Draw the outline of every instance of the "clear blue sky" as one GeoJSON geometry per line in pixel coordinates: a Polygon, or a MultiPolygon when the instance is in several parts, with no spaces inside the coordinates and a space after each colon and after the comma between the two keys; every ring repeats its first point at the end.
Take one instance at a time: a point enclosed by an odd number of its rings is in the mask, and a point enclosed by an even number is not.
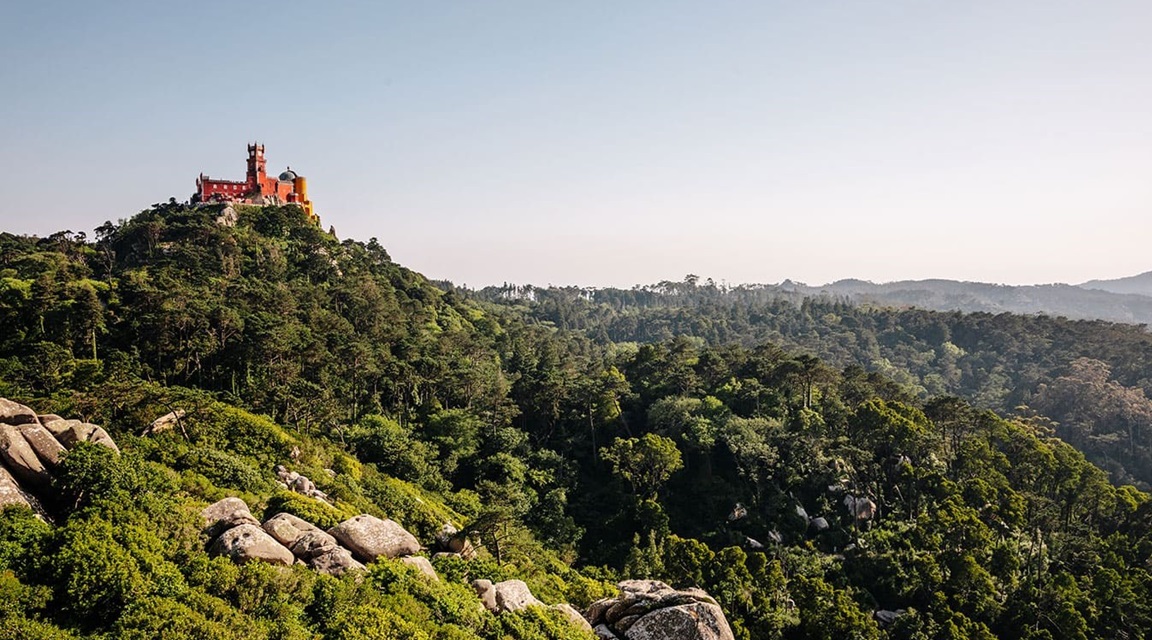
{"type": "Polygon", "coordinates": [[[186,200],[200,171],[222,178],[242,178],[248,140],[266,142],[270,171],[289,165],[307,177],[319,214],[344,237],[378,237],[395,259],[430,276],[478,286],[495,282],[632,285],[695,274],[729,282],[826,281],[847,277],[883,280],[938,277],[1010,283],[1075,282],[1152,270],[1152,1],[1132,0],[673,2],[221,2],[8,0],[0,17],[0,228],[19,233],[87,230],[173,196],[186,200]]]}

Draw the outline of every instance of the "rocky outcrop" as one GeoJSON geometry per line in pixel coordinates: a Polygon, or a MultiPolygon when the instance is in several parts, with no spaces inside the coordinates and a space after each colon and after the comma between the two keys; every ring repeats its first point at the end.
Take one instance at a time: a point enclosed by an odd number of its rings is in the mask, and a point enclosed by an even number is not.
{"type": "Polygon", "coordinates": [[[246,524],[260,527],[260,522],[252,514],[247,505],[241,498],[230,497],[219,501],[202,510],[203,528],[213,538],[232,528],[246,524]]]}
{"type": "Polygon", "coordinates": [[[526,583],[520,580],[508,580],[496,583],[486,580],[474,580],[472,585],[485,608],[492,612],[497,614],[522,610],[530,606],[543,606],[543,603],[533,596],[526,583]]]}
{"type": "MultiPolygon", "coordinates": [[[[314,532],[323,532],[317,527],[292,514],[284,513],[279,513],[263,523],[262,528],[284,546],[290,549],[306,534],[314,532]]],[[[331,543],[336,544],[333,538],[331,543]]]]}
{"type": "Polygon", "coordinates": [[[420,550],[420,545],[417,539],[397,523],[391,520],[383,520],[366,514],[362,514],[341,523],[327,532],[344,546],[351,550],[359,561],[370,562],[380,557],[395,558],[414,554],[420,550]]]}
{"type": "Polygon", "coordinates": [[[54,414],[47,417],[56,418],[42,421],[41,424],[59,441],[63,433],[71,426],[75,424],[82,424],[81,420],[71,420],[60,418],[54,414]]]}
{"type": "Polygon", "coordinates": [[[466,560],[474,559],[476,554],[474,547],[465,534],[449,523],[445,523],[436,536],[437,549],[442,553],[456,555],[466,560]]]}
{"type": "Polygon", "coordinates": [[[309,567],[318,572],[338,576],[350,570],[364,570],[365,566],[354,559],[350,551],[340,546],[336,546],[311,559],[306,563],[309,567]]]}
{"type": "Polygon", "coordinates": [[[340,575],[349,570],[356,569],[364,569],[364,565],[356,561],[348,550],[340,546],[334,537],[315,526],[291,514],[280,513],[265,521],[262,528],[278,542],[288,549],[298,559],[314,570],[332,575],[340,575]]]}
{"type": "Polygon", "coordinates": [[[859,497],[849,494],[844,498],[843,503],[847,509],[850,515],[859,521],[869,521],[875,518],[877,511],[877,505],[870,497],[859,497]]]}
{"type": "Polygon", "coordinates": [[[0,509],[14,505],[19,505],[27,507],[31,506],[29,502],[20,489],[16,481],[4,467],[0,465],[0,509]]]}
{"type": "Polygon", "coordinates": [[[37,457],[49,468],[56,466],[66,450],[50,431],[38,423],[29,423],[19,426],[20,433],[36,453],[37,457]]]}
{"type": "Polygon", "coordinates": [[[531,606],[543,606],[542,602],[533,595],[526,584],[520,580],[506,580],[495,584],[497,608],[501,611],[518,611],[531,606]]]}
{"type": "Polygon", "coordinates": [[[53,505],[57,497],[52,487],[53,469],[60,463],[67,451],[80,441],[98,442],[118,452],[118,448],[112,438],[100,427],[75,420],[65,420],[54,414],[37,415],[30,407],[0,397],[0,506],[17,505],[29,506],[41,516],[50,519],[50,514],[42,504],[53,505]]]}
{"type": "Polygon", "coordinates": [[[595,602],[589,608],[585,616],[599,637],[610,640],[733,640],[733,634],[721,609],[713,598],[700,589],[677,590],[662,582],[651,580],[630,580],[619,583],[620,596],[595,602]]]}
{"type": "Polygon", "coordinates": [[[18,481],[26,484],[29,488],[41,490],[48,489],[51,483],[52,477],[31,446],[22,434],[19,427],[6,424],[0,424],[0,460],[18,481]]]}
{"type": "MultiPolygon", "coordinates": [[[[313,481],[306,476],[300,474],[294,471],[290,471],[282,465],[278,465],[273,469],[282,486],[291,491],[326,502],[331,503],[328,495],[318,489],[313,481]]],[[[298,448],[293,448],[297,458],[299,454],[298,448]]]]}
{"type": "Polygon", "coordinates": [[[370,561],[380,557],[397,558],[433,579],[438,580],[435,570],[426,558],[406,557],[421,547],[415,538],[396,523],[364,515],[348,520],[327,532],[292,514],[280,513],[268,519],[262,524],[254,518],[243,500],[231,496],[202,510],[204,529],[211,540],[209,551],[218,555],[227,555],[240,562],[258,560],[279,564],[302,563],[316,571],[337,576],[351,570],[362,570],[366,568],[355,556],[370,561]]]}
{"type": "Polygon", "coordinates": [[[561,603],[550,606],[550,608],[559,612],[564,615],[567,620],[573,625],[586,631],[592,632],[593,628],[579,611],[569,604],[565,603],[561,603]]]}
{"type": "Polygon", "coordinates": [[[4,398],[0,398],[0,423],[18,426],[24,424],[29,424],[38,423],[37,415],[33,410],[28,407],[4,398]]]}
{"type": "Polygon", "coordinates": [[[176,410],[162,416],[154,420],[145,430],[142,435],[149,435],[171,430],[180,423],[180,420],[185,417],[186,413],[183,409],[176,409],[176,410]]]}
{"type": "Polygon", "coordinates": [[[245,523],[231,528],[222,533],[212,544],[209,551],[216,555],[225,555],[237,562],[242,563],[253,561],[260,561],[288,566],[295,561],[294,555],[259,526],[245,523]]]}
{"type": "Polygon", "coordinates": [[[119,453],[119,448],[105,430],[97,425],[75,421],[69,421],[74,423],[57,436],[60,442],[67,448],[71,449],[79,442],[90,442],[105,446],[119,453]]]}
{"type": "Polygon", "coordinates": [[[414,567],[423,575],[434,581],[439,581],[438,575],[428,559],[421,556],[407,556],[400,558],[402,563],[414,567]]]}
{"type": "MultiPolygon", "coordinates": [[[[204,528],[211,540],[208,549],[210,553],[229,557],[238,562],[260,561],[285,566],[299,562],[318,572],[338,576],[353,570],[364,570],[366,566],[359,561],[369,562],[380,558],[395,559],[415,569],[431,581],[440,581],[439,575],[427,557],[411,555],[421,548],[417,539],[395,522],[364,514],[348,519],[327,532],[292,514],[278,513],[260,524],[252,515],[246,503],[237,497],[229,497],[208,506],[201,512],[204,528]]],[[[493,584],[487,580],[477,580],[472,583],[484,607],[494,613],[516,612],[535,606],[547,606],[532,594],[527,584],[520,580],[508,580],[493,584]]],[[[584,631],[592,631],[592,625],[570,604],[558,604],[551,607],[584,631]]]]}
{"type": "MultiPolygon", "coordinates": [[[[279,564],[301,563],[318,572],[337,576],[351,570],[362,570],[366,567],[335,536],[292,514],[280,513],[261,523],[253,517],[248,507],[240,498],[231,497],[210,505],[202,513],[205,530],[213,541],[209,547],[210,552],[219,555],[227,555],[240,562],[258,560],[279,564]]],[[[360,515],[333,529],[359,542],[362,557],[374,559],[382,555],[389,558],[397,550],[420,549],[415,539],[395,523],[360,515]],[[387,523],[382,530],[376,523],[387,523]]],[[[430,563],[424,558],[401,558],[434,579],[438,579],[430,563]]]]}

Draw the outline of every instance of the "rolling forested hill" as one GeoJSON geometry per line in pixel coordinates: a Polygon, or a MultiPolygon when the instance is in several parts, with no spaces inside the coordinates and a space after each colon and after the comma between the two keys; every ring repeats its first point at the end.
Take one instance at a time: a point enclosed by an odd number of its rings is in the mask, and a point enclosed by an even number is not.
{"type": "Polygon", "coordinates": [[[479,608],[470,581],[521,578],[543,601],[586,608],[624,578],[651,578],[707,591],[722,606],[736,638],[1142,638],[1152,626],[1152,501],[1130,482],[1147,482],[1149,346],[1138,327],[1022,316],[894,311],[750,290],[733,293],[693,282],[637,291],[523,290],[462,291],[437,285],[393,262],[379,242],[338,241],[291,208],[251,208],[231,222],[215,210],[171,203],[98,228],[93,239],[67,231],[42,239],[0,234],[0,395],[49,412],[102,424],[121,446],[120,456],[81,447],[66,453],[43,514],[10,506],[0,516],[0,638],[580,638],[588,635],[542,608],[495,616],[479,608]],[[432,585],[390,559],[339,577],[212,557],[196,522],[201,508],[226,496],[238,496],[266,514],[284,510],[326,524],[359,512],[392,518],[427,541],[445,521],[460,525],[480,550],[476,560],[434,559],[441,581],[432,585]],[[323,506],[277,488],[276,464],[306,474],[331,501],[323,506]],[[186,413],[180,429],[142,436],[152,419],[179,408],[186,413]]]}

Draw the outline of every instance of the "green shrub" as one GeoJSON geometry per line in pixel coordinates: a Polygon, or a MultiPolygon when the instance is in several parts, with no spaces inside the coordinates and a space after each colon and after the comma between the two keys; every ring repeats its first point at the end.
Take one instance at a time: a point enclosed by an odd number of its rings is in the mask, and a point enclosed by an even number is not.
{"type": "Polygon", "coordinates": [[[175,466],[179,469],[193,470],[203,475],[216,485],[233,488],[249,492],[258,493],[271,490],[274,485],[269,476],[263,473],[254,466],[238,456],[227,452],[214,449],[194,449],[186,453],[177,460],[175,466]]]}
{"type": "Polygon", "coordinates": [[[264,513],[266,519],[282,512],[294,515],[323,529],[328,529],[358,514],[352,511],[335,507],[317,499],[283,490],[275,494],[269,501],[264,513]]]}
{"type": "Polygon", "coordinates": [[[34,574],[46,557],[44,548],[49,542],[52,531],[51,527],[42,520],[28,507],[11,506],[0,510],[0,571],[11,570],[24,577],[34,574]]]}

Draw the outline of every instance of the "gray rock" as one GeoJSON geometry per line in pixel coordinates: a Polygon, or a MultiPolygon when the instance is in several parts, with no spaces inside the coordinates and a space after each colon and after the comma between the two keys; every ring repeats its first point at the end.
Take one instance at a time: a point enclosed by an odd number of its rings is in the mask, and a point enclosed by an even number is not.
{"type": "Polygon", "coordinates": [[[0,423],[18,426],[24,424],[30,424],[38,422],[36,413],[28,407],[4,398],[0,398],[0,423]]]}
{"type": "Polygon", "coordinates": [[[35,489],[44,489],[50,486],[52,477],[36,454],[34,449],[22,434],[19,427],[6,424],[0,424],[0,459],[13,475],[28,488],[35,489]]]}
{"type": "Polygon", "coordinates": [[[450,523],[445,523],[435,537],[436,542],[439,547],[446,550],[454,537],[458,535],[459,531],[455,526],[450,523]]]}
{"type": "Polygon", "coordinates": [[[618,636],[613,633],[605,624],[600,624],[593,628],[593,633],[597,635],[598,640],[619,640],[618,636]]]}
{"type": "Polygon", "coordinates": [[[316,491],[316,486],[308,477],[300,475],[296,477],[293,481],[289,483],[290,488],[297,493],[310,496],[316,491]]]}
{"type": "Polygon", "coordinates": [[[241,524],[222,533],[212,544],[209,551],[216,555],[225,555],[240,563],[259,561],[286,566],[292,565],[295,560],[294,555],[257,525],[253,524],[241,524]]]}
{"type": "Polygon", "coordinates": [[[696,603],[660,609],[642,616],[631,625],[624,634],[625,640],[735,640],[731,630],[720,607],[707,603],[696,603]]]}
{"type": "Polygon", "coordinates": [[[85,424],[80,420],[57,419],[55,420],[47,420],[41,421],[41,424],[55,437],[59,440],[66,431],[71,427],[75,425],[80,425],[85,424]]]}
{"type": "Polygon", "coordinates": [[[0,509],[13,505],[17,505],[29,507],[32,506],[21,491],[14,477],[2,466],[0,466],[0,509]]]}
{"type": "Polygon", "coordinates": [[[324,554],[330,549],[338,546],[337,542],[334,537],[327,533],[320,530],[306,532],[299,536],[291,546],[289,547],[296,556],[306,560],[324,554]]]}
{"type": "Polygon", "coordinates": [[[876,516],[877,506],[874,501],[867,497],[857,497],[850,494],[845,497],[843,502],[850,514],[854,516],[857,520],[871,520],[876,516]]]}
{"type": "Polygon", "coordinates": [[[239,216],[235,210],[230,206],[223,209],[215,221],[217,225],[228,227],[233,227],[237,224],[239,216]]]}
{"type": "MultiPolygon", "coordinates": [[[[104,429],[96,425],[88,423],[77,423],[70,426],[57,436],[60,443],[70,450],[79,442],[90,442],[108,447],[119,454],[119,448],[104,429]]],[[[59,425],[59,422],[53,424],[59,425]]]]}
{"type": "Polygon", "coordinates": [[[160,417],[153,421],[142,435],[156,434],[173,429],[186,414],[183,409],[178,409],[160,417]]]}
{"type": "Polygon", "coordinates": [[[365,570],[364,565],[354,559],[349,551],[339,546],[334,546],[327,549],[322,553],[308,560],[307,565],[315,571],[330,575],[339,576],[350,570],[365,570]]]}
{"type": "Polygon", "coordinates": [[[400,558],[400,561],[407,565],[414,567],[424,575],[434,581],[439,581],[439,578],[435,570],[427,558],[420,556],[407,556],[400,558]]]}
{"type": "Polygon", "coordinates": [[[370,562],[381,556],[393,558],[414,554],[420,550],[420,545],[416,538],[397,523],[391,520],[383,520],[366,514],[362,514],[341,523],[328,531],[339,543],[351,550],[356,558],[364,562],[370,562]]]}
{"type": "Polygon", "coordinates": [[[249,524],[259,527],[260,523],[251,513],[247,505],[242,499],[235,497],[230,497],[219,501],[202,510],[201,514],[204,524],[204,528],[213,539],[226,530],[239,526],[249,524]]]}
{"type": "Polygon", "coordinates": [[[540,606],[544,604],[532,595],[526,583],[520,580],[507,580],[494,584],[497,613],[523,610],[530,606],[540,606]]]}
{"type": "Polygon", "coordinates": [[[665,594],[677,591],[663,582],[655,580],[626,580],[619,583],[617,586],[624,596],[629,598],[642,597],[646,597],[652,599],[658,599],[665,594]]]}
{"type": "Polygon", "coordinates": [[[895,622],[898,618],[906,613],[906,609],[900,609],[896,610],[880,610],[874,611],[874,617],[881,628],[886,628],[895,622]]]}
{"type": "Polygon", "coordinates": [[[610,598],[605,598],[596,601],[590,604],[585,617],[591,624],[596,625],[603,622],[605,613],[616,601],[616,599],[610,598]]]}
{"type": "Polygon", "coordinates": [[[617,633],[627,635],[627,633],[641,618],[643,614],[633,614],[622,617],[614,626],[617,633]]]}
{"type": "Polygon", "coordinates": [[[478,579],[472,582],[473,587],[480,599],[483,606],[489,611],[494,613],[498,612],[497,607],[495,586],[490,580],[478,579]]]}
{"type": "Polygon", "coordinates": [[[39,423],[30,423],[19,426],[19,430],[36,454],[45,465],[52,467],[58,464],[62,455],[66,450],[48,430],[39,423]]]}
{"type": "Polygon", "coordinates": [[[287,513],[279,513],[263,523],[262,528],[284,546],[291,549],[298,539],[307,532],[320,531],[318,527],[294,515],[287,513]]]}
{"type": "Polygon", "coordinates": [[[622,618],[628,615],[629,609],[639,601],[626,597],[622,597],[609,606],[603,615],[603,620],[613,627],[622,618]]]}
{"type": "Polygon", "coordinates": [[[62,417],[56,414],[42,414],[38,416],[38,418],[41,425],[45,425],[51,422],[58,421],[64,419],[62,417]]]}
{"type": "Polygon", "coordinates": [[[623,640],[730,640],[734,637],[721,609],[712,597],[699,588],[677,590],[662,582],[651,580],[630,580],[619,583],[620,595],[615,598],[604,599],[593,603],[585,616],[597,633],[605,632],[623,640]]]}
{"type": "Polygon", "coordinates": [[[472,544],[465,535],[458,531],[452,524],[446,522],[436,536],[436,541],[438,548],[446,552],[457,554],[467,560],[472,560],[475,556],[475,550],[472,544]]]}
{"type": "Polygon", "coordinates": [[[551,608],[561,613],[569,620],[572,625],[587,631],[593,631],[593,627],[589,623],[582,614],[569,604],[566,603],[554,604],[551,608]]]}

